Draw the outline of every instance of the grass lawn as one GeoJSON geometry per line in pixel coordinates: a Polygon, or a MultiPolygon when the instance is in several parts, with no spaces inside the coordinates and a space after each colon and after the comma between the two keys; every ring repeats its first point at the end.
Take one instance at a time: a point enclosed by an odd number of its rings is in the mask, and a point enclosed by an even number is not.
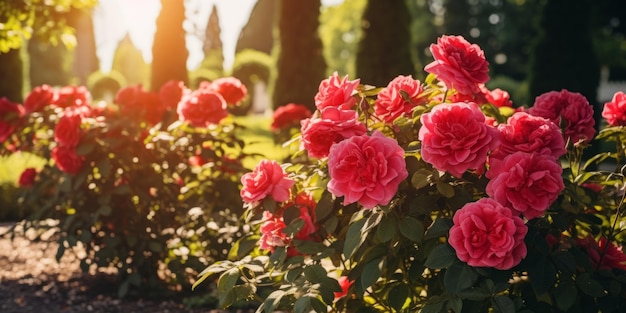
{"type": "Polygon", "coordinates": [[[17,152],[7,157],[0,157],[0,184],[13,184],[17,185],[17,183],[22,172],[27,168],[32,167],[40,169],[45,165],[45,160],[42,159],[33,154],[17,152]]]}

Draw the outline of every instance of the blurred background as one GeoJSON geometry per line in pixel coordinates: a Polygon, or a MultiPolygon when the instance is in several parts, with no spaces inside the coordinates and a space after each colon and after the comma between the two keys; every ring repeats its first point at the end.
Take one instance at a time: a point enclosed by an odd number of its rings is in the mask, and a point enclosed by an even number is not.
{"type": "Polygon", "coordinates": [[[461,35],[482,48],[490,65],[490,88],[501,88],[509,92],[515,105],[532,105],[533,98],[546,91],[566,89],[583,93],[594,104],[604,103],[617,90],[625,90],[626,73],[626,0],[322,0],[132,0],[64,0],[34,1],[3,1],[0,6],[0,95],[19,103],[33,87],[40,85],[87,85],[94,98],[110,101],[121,86],[142,84],[147,89],[156,90],[168,79],[184,80],[191,89],[203,81],[225,76],[234,76],[241,79],[252,93],[241,114],[262,113],[289,102],[299,102],[310,106],[319,81],[335,71],[372,85],[382,85],[401,73],[424,79],[423,67],[433,60],[427,47],[443,34],[461,35]]]}

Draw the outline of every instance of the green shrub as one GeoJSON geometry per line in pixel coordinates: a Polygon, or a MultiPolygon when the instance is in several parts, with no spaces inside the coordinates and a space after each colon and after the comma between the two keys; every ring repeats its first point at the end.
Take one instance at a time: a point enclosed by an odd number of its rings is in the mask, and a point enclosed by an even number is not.
{"type": "Polygon", "coordinates": [[[248,113],[252,107],[254,96],[254,88],[256,83],[261,82],[267,84],[270,76],[270,72],[273,62],[271,57],[267,54],[258,50],[245,49],[238,53],[235,58],[232,70],[232,76],[238,78],[247,87],[249,96],[247,97],[234,114],[239,115],[244,115],[248,113]]]}

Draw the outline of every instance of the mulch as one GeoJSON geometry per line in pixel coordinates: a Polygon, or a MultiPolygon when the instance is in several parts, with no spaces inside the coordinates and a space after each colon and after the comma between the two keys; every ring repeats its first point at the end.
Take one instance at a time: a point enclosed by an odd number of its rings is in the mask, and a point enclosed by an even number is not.
{"type": "MultiPolygon", "coordinates": [[[[182,296],[175,299],[154,299],[146,298],[118,299],[112,273],[105,270],[97,272],[83,273],[79,267],[80,253],[84,253],[78,248],[66,252],[58,263],[55,257],[59,245],[54,239],[54,231],[37,234],[31,231],[21,233],[13,238],[9,236],[0,236],[0,312],[7,313],[39,313],[43,312],[56,313],[80,313],[84,312],[107,313],[159,312],[164,313],[196,313],[205,312],[216,313],[225,311],[204,307],[198,308],[185,305],[182,296]]],[[[3,222],[0,226],[0,234],[4,234],[13,224],[3,222]]],[[[203,295],[195,295],[197,299],[203,295]]]]}

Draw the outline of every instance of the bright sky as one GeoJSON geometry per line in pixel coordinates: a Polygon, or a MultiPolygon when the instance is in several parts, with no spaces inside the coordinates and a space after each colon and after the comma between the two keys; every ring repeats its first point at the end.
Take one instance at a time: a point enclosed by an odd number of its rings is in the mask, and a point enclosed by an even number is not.
{"type": "MultiPolygon", "coordinates": [[[[156,26],[155,22],[161,6],[159,0],[100,0],[94,11],[94,27],[96,40],[97,52],[100,62],[101,71],[109,72],[112,66],[113,56],[118,43],[128,31],[131,39],[137,48],[141,50],[145,61],[150,64],[152,57],[152,43],[156,26]]],[[[185,0],[188,20],[184,26],[187,31],[187,45],[189,52],[187,67],[191,70],[195,69],[203,59],[202,40],[207,22],[213,5],[217,7],[221,31],[221,35],[224,51],[224,69],[229,69],[232,65],[236,43],[241,29],[247,22],[250,13],[257,0],[185,0]],[[190,34],[193,29],[201,38],[190,34]]],[[[333,5],[343,2],[343,0],[322,0],[322,5],[333,5]]]]}

